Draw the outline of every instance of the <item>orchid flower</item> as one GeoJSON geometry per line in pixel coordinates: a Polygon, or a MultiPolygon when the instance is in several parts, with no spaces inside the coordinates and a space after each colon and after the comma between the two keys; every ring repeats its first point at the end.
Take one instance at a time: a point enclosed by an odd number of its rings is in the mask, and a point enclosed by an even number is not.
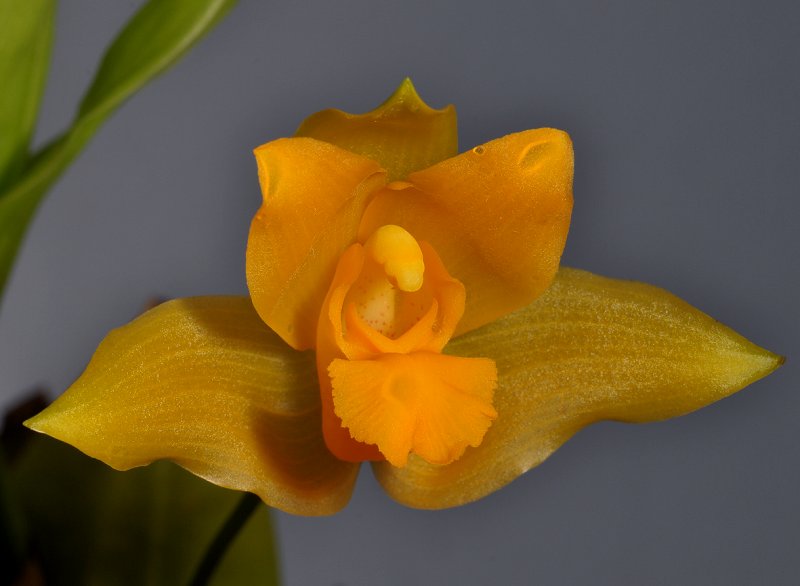
{"type": "Polygon", "coordinates": [[[246,256],[249,297],[202,297],[168,301],[109,334],[73,387],[26,425],[68,443],[122,471],[165,458],[220,486],[256,493],[267,504],[297,515],[332,514],[348,503],[361,462],[370,461],[380,483],[393,498],[411,507],[436,509],[464,504],[491,493],[542,462],[582,427],[599,420],[646,422],[685,414],[731,394],[774,370],[782,361],[667,292],[642,283],[614,280],[559,266],[572,208],[573,150],[568,134],[554,129],[526,130],[457,154],[456,110],[428,108],[407,79],[381,107],[360,116],[329,109],[307,118],[293,137],[275,140],[255,149],[264,202],[252,221],[246,256]]]}

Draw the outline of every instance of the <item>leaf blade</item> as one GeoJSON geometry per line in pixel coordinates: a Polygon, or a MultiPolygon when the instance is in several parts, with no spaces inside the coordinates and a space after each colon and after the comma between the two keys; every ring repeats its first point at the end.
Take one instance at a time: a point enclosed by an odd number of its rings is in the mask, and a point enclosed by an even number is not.
{"type": "Polygon", "coordinates": [[[36,118],[44,88],[52,45],[56,0],[0,0],[0,78],[3,82],[3,90],[0,94],[0,190],[14,180],[22,170],[28,157],[28,150],[35,127],[36,118]]]}
{"type": "Polygon", "coordinates": [[[79,113],[71,128],[63,135],[54,140],[32,159],[16,182],[0,195],[0,296],[4,289],[21,242],[38,205],[51,185],[55,182],[88,142],[106,119],[118,106],[152,78],[177,61],[187,50],[216,24],[235,4],[237,0],[150,0],[133,18],[111,45],[80,108],[79,113]],[[173,34],[172,38],[161,31],[161,51],[148,50],[144,58],[138,61],[132,55],[130,48],[162,25],[173,34]],[[119,64],[117,58],[122,59],[121,72],[128,71],[128,77],[110,74],[119,64]],[[170,16],[169,9],[177,14],[170,16]]]}
{"type": "MultiPolygon", "coordinates": [[[[164,462],[125,473],[119,473],[59,442],[36,436],[11,471],[11,481],[18,494],[37,543],[41,567],[49,584],[117,584],[121,586],[140,584],[166,585],[187,583],[208,545],[239,499],[239,493],[220,488],[196,478],[174,465],[164,462]]],[[[277,584],[277,569],[269,509],[262,507],[246,524],[231,546],[211,584],[277,584]]]]}
{"type": "Polygon", "coordinates": [[[106,115],[153,77],[159,74],[179,59],[197,40],[211,29],[235,4],[237,0],[150,0],[134,16],[106,51],[97,73],[79,108],[79,118],[106,115]]]}

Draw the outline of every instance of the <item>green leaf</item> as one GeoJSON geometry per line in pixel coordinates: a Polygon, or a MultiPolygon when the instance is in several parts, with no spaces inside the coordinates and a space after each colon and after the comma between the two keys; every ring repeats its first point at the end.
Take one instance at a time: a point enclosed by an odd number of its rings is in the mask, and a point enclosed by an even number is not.
{"type": "Polygon", "coordinates": [[[235,4],[235,0],[151,0],[134,16],[106,53],[98,72],[80,107],[79,116],[106,114],[155,75],[167,68],[189,49],[192,44],[215,25],[235,4]]]}
{"type": "Polygon", "coordinates": [[[38,205],[45,193],[78,154],[105,120],[121,103],[155,76],[177,61],[196,41],[212,28],[235,4],[237,0],[150,0],[131,20],[109,48],[89,89],[81,104],[76,120],[68,131],[51,143],[31,161],[17,181],[0,195],[0,294],[4,287],[21,241],[38,205]]]}
{"type": "Polygon", "coordinates": [[[34,128],[45,81],[53,35],[53,26],[55,11],[55,0],[0,0],[0,78],[2,85],[0,92],[0,190],[14,180],[22,170],[28,158],[28,151],[34,128]]]}
{"type": "MultiPolygon", "coordinates": [[[[22,503],[46,584],[125,585],[171,585],[188,583],[208,546],[241,497],[241,493],[223,489],[201,480],[171,463],[161,462],[127,472],[117,472],[64,444],[43,436],[35,436],[12,470],[11,480],[22,503]]],[[[213,578],[211,584],[278,584],[277,567],[269,510],[263,505],[250,519],[232,545],[213,578]]]]}

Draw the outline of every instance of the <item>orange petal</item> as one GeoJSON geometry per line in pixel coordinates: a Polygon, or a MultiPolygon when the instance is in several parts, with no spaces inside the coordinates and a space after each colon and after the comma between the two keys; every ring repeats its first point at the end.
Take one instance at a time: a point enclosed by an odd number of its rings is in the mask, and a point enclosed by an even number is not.
{"type": "Polygon", "coordinates": [[[308,349],[314,346],[318,316],[339,256],[355,239],[358,224],[370,196],[384,183],[385,175],[377,163],[324,142],[305,138],[279,139],[255,149],[264,202],[252,221],[247,248],[246,267],[248,287],[255,307],[262,319],[289,344],[296,349],[308,349]]]}
{"type": "Polygon", "coordinates": [[[333,109],[325,110],[315,114],[306,119],[297,130],[296,135],[314,138],[331,143],[379,162],[382,167],[388,171],[389,180],[402,179],[410,173],[428,167],[458,153],[456,112],[452,105],[439,110],[432,109],[421,100],[410,80],[406,79],[386,102],[372,112],[356,115],[333,109]]]}
{"type": "Polygon", "coordinates": [[[471,330],[528,304],[546,289],[556,272],[567,234],[572,206],[573,152],[567,133],[550,129],[538,129],[514,134],[493,141],[409,176],[408,183],[393,183],[377,195],[369,206],[359,231],[360,241],[384,224],[396,224],[408,230],[417,240],[429,242],[439,255],[450,274],[464,284],[467,292],[466,309],[456,333],[471,330]]]}
{"type": "Polygon", "coordinates": [[[384,459],[376,447],[353,439],[334,410],[331,381],[327,369],[334,359],[368,360],[382,353],[438,352],[448,341],[463,311],[464,303],[464,288],[460,283],[450,277],[436,254],[427,243],[422,242],[420,248],[424,259],[425,273],[423,286],[413,294],[423,304],[411,308],[414,312],[430,302],[428,310],[406,331],[396,339],[389,338],[367,326],[356,313],[355,303],[345,303],[362,273],[365,263],[365,248],[359,244],[351,245],[341,257],[320,315],[316,350],[322,408],[323,432],[327,446],[338,458],[353,462],[384,459]]]}
{"type": "Polygon", "coordinates": [[[326,448],[321,433],[320,403],[313,354],[294,351],[264,325],[247,298],[211,297],[171,301],[153,309],[131,323],[110,333],[99,347],[82,377],[47,409],[27,423],[29,427],[66,442],[122,471],[161,459],[171,459],[197,475],[223,487],[253,492],[270,505],[291,513],[306,515],[333,514],[348,502],[358,467],[335,459],[326,448]]]}
{"type": "Polygon", "coordinates": [[[332,284],[331,292],[324,310],[325,314],[320,327],[332,328],[333,338],[344,356],[350,359],[364,359],[382,353],[440,352],[452,336],[464,311],[465,293],[463,285],[451,277],[436,253],[426,242],[420,244],[425,264],[424,286],[418,291],[419,297],[409,295],[408,319],[403,319],[404,306],[401,302],[397,308],[401,323],[411,324],[402,335],[392,338],[384,335],[369,325],[357,314],[355,303],[347,303],[346,293],[354,284],[364,261],[362,247],[357,244],[343,254],[332,284]],[[343,324],[346,325],[347,335],[345,336],[343,324]],[[419,311],[428,304],[427,310],[419,311]]]}
{"type": "Polygon", "coordinates": [[[355,441],[343,426],[340,419],[334,412],[331,381],[328,375],[328,366],[336,358],[342,358],[346,356],[366,357],[371,355],[357,344],[342,344],[342,306],[349,288],[358,278],[364,262],[363,246],[353,245],[346,250],[338,263],[332,285],[327,294],[322,311],[320,312],[316,352],[317,368],[322,409],[322,431],[328,449],[339,459],[350,462],[359,462],[369,460],[382,460],[383,458],[375,446],[355,441]]]}
{"type": "Polygon", "coordinates": [[[449,464],[460,457],[468,445],[478,447],[496,414],[491,404],[496,378],[495,364],[490,360],[478,358],[462,358],[430,353],[411,354],[384,354],[374,360],[362,361],[334,360],[328,368],[332,382],[335,411],[354,439],[377,446],[389,462],[395,466],[404,466],[411,451],[433,464],[449,464]]]}
{"type": "Polygon", "coordinates": [[[403,470],[385,464],[373,465],[378,479],[391,496],[402,503],[419,508],[445,508],[476,500],[498,489],[531,468],[538,465],[582,427],[602,419],[641,422],[659,420],[685,414],[727,396],[775,370],[783,359],[757,346],[664,290],[645,284],[603,278],[583,271],[561,269],[551,288],[529,307],[452,341],[446,350],[460,356],[488,356],[497,362],[498,384],[493,403],[499,415],[480,446],[446,467],[436,467],[414,457],[403,470]]]}

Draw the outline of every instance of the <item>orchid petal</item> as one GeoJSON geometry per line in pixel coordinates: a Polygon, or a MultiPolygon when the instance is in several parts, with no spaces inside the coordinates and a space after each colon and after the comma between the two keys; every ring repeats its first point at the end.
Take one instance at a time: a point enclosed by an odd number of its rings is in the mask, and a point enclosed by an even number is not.
{"type": "Polygon", "coordinates": [[[456,333],[466,332],[527,305],[545,290],[556,273],[568,230],[572,206],[573,152],[567,133],[551,129],[539,129],[508,135],[409,176],[408,182],[390,184],[375,197],[367,209],[359,231],[361,241],[381,225],[396,224],[408,230],[417,240],[429,242],[438,253],[450,274],[464,284],[467,292],[466,309],[456,333]]]}
{"type": "Polygon", "coordinates": [[[373,360],[335,360],[329,365],[336,414],[355,440],[377,446],[388,461],[396,466],[404,466],[411,450],[429,462],[448,464],[459,458],[467,445],[478,446],[496,414],[491,404],[493,391],[496,383],[496,367],[490,359],[466,358],[423,352],[414,354],[384,354],[373,360]]]}
{"type": "Polygon", "coordinates": [[[28,427],[66,442],[121,471],[162,459],[170,459],[197,475],[223,487],[253,492],[270,505],[294,514],[313,515],[333,514],[347,503],[357,474],[357,466],[336,460],[326,449],[321,431],[320,401],[313,354],[293,351],[261,322],[247,297],[208,297],[177,300],[165,303],[112,333],[102,342],[81,378],[46,410],[27,422],[28,427]]]}
{"type": "Polygon", "coordinates": [[[403,179],[410,173],[425,168],[457,154],[458,150],[456,112],[452,105],[439,110],[432,109],[423,102],[409,79],[405,79],[391,97],[378,108],[368,113],[356,115],[333,109],[321,111],[307,118],[296,131],[296,136],[310,137],[331,143],[379,162],[388,172],[389,180],[403,179]]]}
{"type": "Polygon", "coordinates": [[[760,348],[664,290],[646,284],[608,279],[579,270],[562,269],[548,291],[533,304],[492,324],[452,341],[445,351],[460,356],[485,356],[496,361],[499,379],[493,403],[499,415],[478,448],[468,449],[460,460],[439,468],[412,456],[406,469],[395,468],[385,463],[372,464],[379,481],[394,499],[417,508],[444,508],[476,500],[504,486],[529,469],[538,465],[582,427],[599,420],[642,422],[658,420],[685,414],[732,394],[776,369],[784,359],[760,348]]]}
{"type": "Polygon", "coordinates": [[[385,181],[385,174],[375,162],[326,143],[307,138],[277,140],[263,145],[255,150],[264,202],[252,221],[247,248],[246,267],[248,285],[253,303],[261,318],[293,348],[303,350],[314,347],[318,316],[338,259],[344,250],[355,240],[358,224],[369,198],[385,181]]]}

